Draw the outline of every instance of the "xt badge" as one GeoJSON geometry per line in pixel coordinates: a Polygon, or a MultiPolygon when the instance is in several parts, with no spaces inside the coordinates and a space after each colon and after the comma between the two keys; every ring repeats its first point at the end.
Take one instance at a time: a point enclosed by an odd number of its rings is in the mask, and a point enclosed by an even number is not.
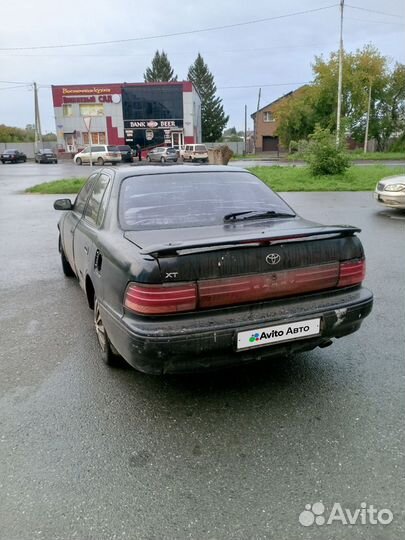
{"type": "Polygon", "coordinates": [[[167,271],[165,278],[166,279],[176,278],[178,276],[178,272],[170,272],[168,273],[167,271]]]}

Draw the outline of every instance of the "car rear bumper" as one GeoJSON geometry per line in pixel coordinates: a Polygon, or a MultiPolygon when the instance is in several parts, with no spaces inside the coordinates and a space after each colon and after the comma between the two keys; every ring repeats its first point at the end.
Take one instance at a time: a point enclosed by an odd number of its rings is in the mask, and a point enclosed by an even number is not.
{"type": "Polygon", "coordinates": [[[102,318],[111,341],[120,354],[134,367],[143,372],[154,374],[190,372],[247,362],[273,356],[278,356],[311,349],[330,344],[331,338],[339,338],[357,331],[365,317],[372,311],[373,295],[367,288],[361,288],[306,296],[299,299],[285,299],[276,301],[156,319],[150,319],[125,315],[120,318],[101,305],[102,318]],[[251,331],[270,326],[307,320],[321,317],[320,335],[236,352],[237,333],[241,331],[251,331]]]}

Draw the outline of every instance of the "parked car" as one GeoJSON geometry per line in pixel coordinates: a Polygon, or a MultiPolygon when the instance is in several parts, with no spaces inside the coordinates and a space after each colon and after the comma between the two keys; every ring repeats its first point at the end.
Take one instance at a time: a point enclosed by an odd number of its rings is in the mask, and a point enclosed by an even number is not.
{"type": "Polygon", "coordinates": [[[172,148],[174,148],[176,150],[178,157],[178,158],[182,158],[184,154],[185,149],[185,145],[173,145],[172,148]]]}
{"type": "Polygon", "coordinates": [[[148,162],[161,162],[163,163],[168,161],[177,162],[178,158],[177,153],[175,149],[171,147],[157,147],[148,152],[147,157],[148,162]]]}
{"type": "Polygon", "coordinates": [[[385,178],[378,182],[376,186],[374,195],[376,200],[383,205],[387,207],[401,209],[405,209],[405,175],[398,175],[385,178]]]}
{"type": "Polygon", "coordinates": [[[35,153],[35,162],[38,163],[55,163],[55,165],[58,161],[57,156],[51,149],[40,149],[39,151],[35,153]]]}
{"type": "Polygon", "coordinates": [[[183,154],[183,161],[187,161],[196,162],[194,161],[208,162],[208,151],[206,146],[202,144],[189,144],[191,145],[186,145],[183,154]]]}
{"type": "Polygon", "coordinates": [[[115,164],[121,161],[121,154],[116,146],[108,145],[94,145],[86,147],[81,151],[76,154],[73,159],[76,164],[81,165],[84,163],[90,163],[90,156],[93,163],[101,166],[107,163],[115,164]],[[91,147],[91,153],[89,152],[91,147]]]}
{"type": "Polygon", "coordinates": [[[26,162],[27,158],[26,154],[16,149],[7,149],[3,151],[4,152],[0,155],[0,159],[3,164],[7,162],[14,163],[22,162],[26,162]]]}
{"type": "Polygon", "coordinates": [[[134,160],[134,152],[132,148],[128,145],[118,145],[117,148],[121,155],[121,160],[124,162],[133,162],[134,160]]]}
{"type": "Polygon", "coordinates": [[[110,365],[116,363],[118,354],[140,371],[157,374],[199,370],[325,347],[332,343],[332,338],[340,338],[357,331],[372,308],[373,294],[361,285],[365,274],[365,256],[358,234],[361,229],[346,225],[324,226],[299,217],[284,200],[250,172],[238,168],[222,166],[202,166],[197,168],[185,165],[167,168],[143,167],[104,168],[91,175],[73,203],[68,199],[59,199],[54,204],[54,209],[66,211],[59,221],[59,247],[63,271],[66,276],[76,276],[94,313],[94,322],[103,360],[110,365]]]}

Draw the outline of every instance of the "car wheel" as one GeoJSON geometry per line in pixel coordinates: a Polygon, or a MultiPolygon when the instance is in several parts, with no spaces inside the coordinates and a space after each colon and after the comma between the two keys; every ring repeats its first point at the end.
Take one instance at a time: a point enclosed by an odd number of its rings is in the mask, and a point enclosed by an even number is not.
{"type": "Polygon", "coordinates": [[[97,160],[97,164],[100,166],[103,166],[104,165],[104,161],[103,158],[99,157],[97,160]]]}
{"type": "Polygon", "coordinates": [[[57,164],[58,162],[58,160],[55,160],[54,163],[57,164]]]}
{"type": "Polygon", "coordinates": [[[165,163],[165,158],[162,156],[160,160],[162,162],[160,163],[165,163]]]}
{"type": "Polygon", "coordinates": [[[149,163],[152,161],[150,157],[148,155],[147,159],[149,163]]]}
{"type": "Polygon", "coordinates": [[[76,160],[76,164],[78,165],[82,165],[82,160],[81,158],[77,158],[76,160]]]}
{"type": "Polygon", "coordinates": [[[94,305],[94,321],[97,338],[100,346],[102,359],[105,364],[112,367],[120,364],[118,355],[111,344],[102,320],[100,310],[100,306],[97,298],[95,296],[94,305]]]}
{"type": "Polygon", "coordinates": [[[61,256],[62,269],[65,276],[68,277],[74,277],[75,275],[71,266],[65,255],[62,245],[60,235],[59,237],[59,249],[61,256]]]}

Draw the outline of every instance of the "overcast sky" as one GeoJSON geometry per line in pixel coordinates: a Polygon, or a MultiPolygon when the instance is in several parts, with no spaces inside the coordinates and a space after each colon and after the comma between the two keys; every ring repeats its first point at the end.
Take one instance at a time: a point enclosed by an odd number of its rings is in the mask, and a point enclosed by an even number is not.
{"type": "MultiPolygon", "coordinates": [[[[89,0],[79,3],[57,3],[53,0],[13,0],[2,5],[0,23],[0,48],[45,46],[143,37],[194,30],[284,15],[299,11],[327,8],[320,11],[225,29],[172,37],[142,40],[119,44],[21,51],[0,51],[0,81],[9,81],[0,83],[0,123],[22,127],[34,121],[33,94],[29,88],[11,88],[15,83],[36,81],[40,86],[40,106],[43,132],[55,131],[50,85],[143,81],[143,74],[157,48],[166,50],[179,80],[186,79],[188,68],[200,51],[214,76],[226,113],[230,115],[229,127],[243,128],[245,103],[250,115],[256,108],[258,88],[262,87],[262,106],[311,79],[311,63],[315,55],[327,55],[339,45],[339,9],[332,0],[286,0],[282,2],[269,0],[206,0],[202,1],[170,0],[150,2],[123,0],[115,3],[110,0],[89,0]],[[251,88],[225,88],[232,87],[251,86],[251,88]]],[[[344,40],[346,49],[353,50],[371,42],[385,55],[396,61],[405,63],[405,0],[350,0],[350,5],[382,12],[376,13],[345,7],[344,40]]]]}

